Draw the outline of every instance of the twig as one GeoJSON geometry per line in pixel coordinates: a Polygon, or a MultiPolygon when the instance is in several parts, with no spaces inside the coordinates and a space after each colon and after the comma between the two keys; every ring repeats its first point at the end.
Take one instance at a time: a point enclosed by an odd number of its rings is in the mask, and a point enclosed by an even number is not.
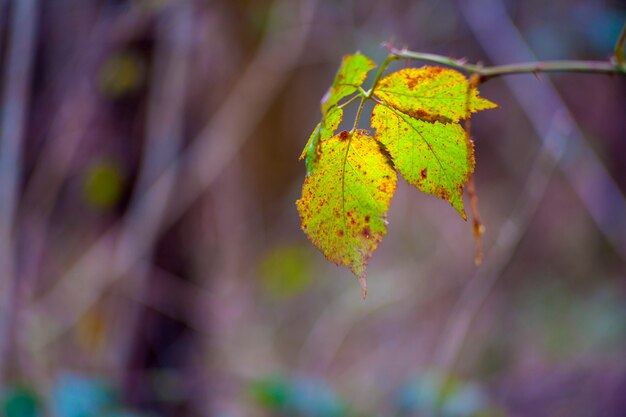
{"type": "MultiPolygon", "coordinates": [[[[467,182],[467,191],[470,204],[470,210],[472,218],[472,225],[475,244],[475,265],[478,266],[482,264],[483,257],[482,242],[482,235],[484,230],[478,206],[478,198],[475,185],[474,176],[473,174],[467,182]]],[[[465,126],[466,142],[471,149],[474,155],[474,146],[471,135],[471,102],[472,92],[475,91],[480,79],[479,75],[473,74],[469,80],[466,93],[465,111],[465,126]]]]}
{"type": "MultiPolygon", "coordinates": [[[[577,192],[601,231],[622,258],[626,260],[626,248],[623,227],[614,226],[620,222],[612,219],[610,227],[597,202],[600,198],[589,195],[590,191],[578,179],[578,172],[586,166],[594,172],[583,174],[592,177],[601,177],[607,192],[612,193],[614,203],[622,214],[626,211],[626,201],[604,167],[590,149],[557,92],[548,81],[537,87],[530,86],[521,79],[510,79],[505,79],[517,98],[543,143],[543,149],[550,153],[577,192]],[[569,147],[562,149],[559,141],[551,142],[556,136],[542,134],[558,127],[559,120],[567,121],[569,147]],[[571,159],[579,159],[572,155],[574,149],[584,154],[573,169],[571,159]],[[561,151],[568,153],[561,158],[561,151]]],[[[528,221],[540,196],[536,194],[528,201],[519,202],[525,207],[510,217],[526,222],[508,223],[501,230],[497,240],[496,253],[490,252],[488,259],[467,286],[458,302],[444,331],[444,339],[439,348],[438,362],[444,373],[449,373],[458,359],[465,339],[473,321],[504,268],[508,264],[522,232],[521,227],[528,221]]],[[[486,50],[498,61],[510,60],[519,55],[532,55],[499,1],[485,0],[466,3],[458,1],[470,27],[483,45],[490,47],[486,50]],[[485,16],[476,14],[478,10],[490,10],[492,20],[485,20],[485,16]],[[492,43],[493,33],[497,33],[501,42],[492,43]],[[499,22],[495,26],[485,22],[499,22]]],[[[527,184],[537,182],[540,186],[546,179],[528,177],[527,184]]],[[[532,173],[539,175],[533,168],[532,173]]]]}
{"type": "Polygon", "coordinates": [[[482,235],[484,232],[484,226],[482,223],[480,213],[478,207],[478,199],[475,187],[474,175],[468,180],[467,189],[470,206],[470,211],[472,215],[472,226],[475,243],[475,265],[480,266],[483,260],[482,239],[482,235]]]}
{"type": "MultiPolygon", "coordinates": [[[[549,79],[541,83],[537,83],[529,79],[509,77],[503,79],[520,103],[539,138],[544,140],[544,133],[550,129],[552,118],[557,111],[564,111],[572,124],[571,146],[567,150],[568,154],[564,157],[559,166],[603,235],[622,259],[626,261],[626,198],[606,168],[588,143],[563,101],[549,79]]],[[[470,27],[491,57],[492,61],[501,62],[512,61],[516,59],[533,59],[533,55],[514,25],[500,1],[492,0],[476,0],[470,8],[469,3],[458,1],[470,27]],[[492,17],[486,20],[484,14],[479,14],[476,10],[489,10],[492,17]],[[493,42],[495,34],[499,37],[499,42],[493,42]]]]}
{"type": "Polygon", "coordinates": [[[501,76],[517,74],[533,74],[549,72],[568,72],[598,74],[617,75],[626,76],[626,66],[617,62],[564,60],[554,61],[548,61],[530,62],[493,66],[489,67],[473,64],[469,64],[463,60],[453,59],[445,56],[411,51],[406,49],[398,49],[392,47],[388,48],[391,55],[401,59],[406,59],[417,60],[436,63],[450,67],[471,74],[478,74],[481,78],[481,82],[493,78],[501,76]]]}
{"type": "Polygon", "coordinates": [[[12,363],[10,356],[15,346],[21,296],[19,275],[15,261],[16,255],[15,241],[18,237],[15,229],[16,211],[18,206],[20,177],[22,172],[22,145],[28,108],[30,100],[30,84],[34,59],[34,51],[37,29],[38,0],[22,0],[13,4],[9,48],[7,55],[7,68],[4,80],[4,94],[2,100],[2,108],[0,152],[0,278],[6,281],[0,287],[4,292],[4,303],[5,313],[0,353],[1,366],[0,375],[4,383],[9,367],[12,363]]]}

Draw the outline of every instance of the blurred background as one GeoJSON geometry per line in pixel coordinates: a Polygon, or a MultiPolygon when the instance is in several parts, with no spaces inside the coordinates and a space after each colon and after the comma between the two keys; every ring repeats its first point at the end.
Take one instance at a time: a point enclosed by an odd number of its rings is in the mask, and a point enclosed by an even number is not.
{"type": "MultiPolygon", "coordinates": [[[[369,264],[369,297],[363,302],[358,283],[347,270],[328,263],[303,235],[294,202],[299,198],[306,168],[297,159],[320,115],[319,104],[343,56],[359,50],[381,63],[386,54],[382,42],[492,65],[541,59],[608,60],[626,17],[626,6],[618,0],[457,0],[273,0],[0,0],[0,414],[13,417],[172,416],[302,416],[306,417],[389,416],[495,417],[500,416],[626,417],[626,77],[578,74],[510,76],[482,84],[480,93],[501,107],[475,116],[472,123],[477,159],[475,179],[484,226],[485,263],[476,269],[471,223],[463,222],[448,203],[420,194],[401,180],[389,212],[390,230],[369,264]]],[[[422,63],[397,62],[393,70],[422,63]]]]}

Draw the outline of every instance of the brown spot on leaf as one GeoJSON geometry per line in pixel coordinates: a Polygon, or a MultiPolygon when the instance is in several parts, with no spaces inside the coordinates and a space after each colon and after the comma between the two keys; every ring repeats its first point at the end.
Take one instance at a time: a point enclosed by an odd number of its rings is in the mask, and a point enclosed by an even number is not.
{"type": "Polygon", "coordinates": [[[365,217],[365,222],[369,222],[370,220],[370,216],[368,215],[366,216],[365,217]]]}
{"type": "Polygon", "coordinates": [[[366,226],[367,227],[364,227],[362,231],[362,235],[366,238],[370,238],[371,232],[370,228],[366,226]]]}
{"type": "Polygon", "coordinates": [[[447,190],[442,186],[437,186],[434,191],[434,195],[435,195],[443,199],[448,200],[450,199],[450,194],[448,190],[447,190]]]}
{"type": "Polygon", "coordinates": [[[421,109],[417,109],[409,113],[410,116],[419,120],[431,123],[439,122],[445,124],[452,123],[453,121],[451,119],[441,115],[435,114],[430,113],[421,109]]]}
{"type": "Polygon", "coordinates": [[[344,236],[344,232],[343,230],[339,230],[338,229],[337,234],[339,237],[343,237],[344,236]]]}
{"type": "Polygon", "coordinates": [[[412,74],[413,73],[405,73],[406,83],[407,81],[407,86],[411,89],[421,82],[422,78],[421,76],[412,74]]]}
{"type": "Polygon", "coordinates": [[[427,168],[425,168],[420,171],[420,176],[421,174],[422,179],[426,179],[427,177],[427,168]]]}
{"type": "Polygon", "coordinates": [[[349,132],[344,130],[338,136],[339,140],[343,141],[347,139],[349,136],[349,132]]]}

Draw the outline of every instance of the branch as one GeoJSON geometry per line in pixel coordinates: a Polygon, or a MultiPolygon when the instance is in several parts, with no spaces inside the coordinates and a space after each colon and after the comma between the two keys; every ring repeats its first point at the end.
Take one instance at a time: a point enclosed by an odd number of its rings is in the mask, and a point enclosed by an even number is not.
{"type": "MultiPolygon", "coordinates": [[[[559,167],[581,199],[598,227],[622,259],[626,259],[623,228],[619,227],[620,221],[614,216],[609,219],[604,213],[607,207],[598,202],[606,200],[598,195],[597,184],[602,184],[616,209],[610,213],[623,213],[626,200],[613,180],[585,140],[553,86],[548,82],[537,85],[527,83],[522,80],[506,79],[507,83],[516,97],[542,141],[542,151],[536,158],[526,182],[526,191],[520,198],[507,222],[503,225],[484,265],[466,286],[442,334],[442,342],[437,346],[438,362],[446,375],[453,370],[475,318],[502,272],[509,262],[545,191],[554,165],[559,167]],[[580,177],[593,178],[593,182],[581,181],[580,177]]],[[[530,50],[516,29],[500,1],[482,2],[481,6],[491,11],[492,15],[487,19],[476,11],[479,2],[460,2],[462,13],[474,34],[494,61],[505,61],[513,56],[532,57],[530,50]],[[491,42],[495,34],[499,35],[502,48],[491,42]]]]}
{"type": "Polygon", "coordinates": [[[623,67],[626,65],[624,54],[624,49],[626,42],[626,21],[616,42],[614,49],[614,56],[616,64],[623,67]]]}
{"type": "Polygon", "coordinates": [[[562,157],[567,141],[570,137],[572,128],[571,121],[564,113],[558,112],[553,117],[549,131],[546,135],[542,146],[531,165],[524,189],[513,206],[512,212],[500,227],[496,239],[482,268],[477,269],[472,278],[466,285],[449,318],[442,334],[442,339],[437,350],[437,361],[444,375],[448,375],[454,369],[473,323],[495,284],[511,261],[518,246],[525,234],[547,190],[555,168],[562,157]]]}
{"type": "MultiPolygon", "coordinates": [[[[143,199],[145,194],[163,171],[175,161],[183,144],[183,127],[187,81],[192,53],[192,29],[194,25],[194,13],[191,3],[184,2],[157,21],[156,35],[157,41],[152,68],[152,79],[149,97],[145,146],[136,186],[137,191],[133,193],[120,236],[112,271],[126,278],[126,289],[133,299],[145,298],[152,272],[149,263],[136,263],[137,259],[143,256],[150,258],[158,241],[158,234],[161,230],[170,202],[173,198],[178,175],[171,176],[150,200],[143,199]],[[145,248],[144,253],[135,253],[138,247],[145,248]],[[138,240],[146,243],[138,245],[138,240]]],[[[130,312],[125,312],[124,319],[126,335],[125,345],[121,354],[121,368],[125,369],[129,367],[139,325],[142,305],[136,302],[130,312]]]]}
{"type": "MultiPolygon", "coordinates": [[[[227,98],[184,152],[162,172],[136,204],[147,204],[162,195],[172,180],[178,177],[183,170],[188,173],[189,178],[161,224],[161,229],[149,238],[155,239],[161,231],[170,226],[184,214],[211,185],[238,153],[255,128],[274,97],[280,91],[304,50],[312,26],[311,22],[318,0],[306,0],[302,2],[304,23],[291,36],[273,37],[268,34],[227,98]]],[[[94,304],[106,288],[149,252],[151,243],[148,239],[135,240],[134,255],[126,259],[123,270],[118,270],[116,274],[110,274],[111,247],[115,247],[120,238],[124,240],[122,225],[116,224],[107,231],[90,247],[49,291],[30,305],[29,328],[24,333],[32,330],[44,315],[56,321],[57,326],[50,326],[38,341],[33,350],[39,352],[64,334],[90,306],[94,304]],[[73,297],[75,302],[68,304],[65,300],[73,297]]],[[[276,0],[274,8],[277,14],[291,2],[286,0],[276,0]]]]}
{"type": "Polygon", "coordinates": [[[5,384],[10,372],[17,368],[12,356],[17,352],[18,348],[16,340],[19,327],[17,323],[21,308],[22,284],[19,278],[17,260],[17,244],[18,232],[16,227],[20,197],[20,183],[22,179],[22,163],[26,124],[30,102],[30,87],[33,70],[37,32],[38,0],[15,2],[12,8],[6,62],[6,70],[3,81],[3,93],[0,108],[2,108],[0,124],[0,288],[3,292],[2,296],[3,312],[0,340],[0,378],[5,384]]]}
{"type": "MultiPolygon", "coordinates": [[[[616,53],[617,62],[601,61],[583,61],[571,60],[543,61],[512,64],[488,67],[468,63],[462,59],[455,59],[440,55],[425,53],[415,52],[405,49],[397,49],[393,47],[387,46],[390,56],[400,59],[407,59],[418,60],[436,63],[450,67],[467,73],[479,75],[482,83],[488,79],[506,75],[519,74],[535,74],[547,72],[568,72],[604,74],[626,76],[626,64],[623,63],[623,51],[620,49],[622,53],[622,63],[616,53]]],[[[626,36],[623,31],[622,36],[626,36]]]]}

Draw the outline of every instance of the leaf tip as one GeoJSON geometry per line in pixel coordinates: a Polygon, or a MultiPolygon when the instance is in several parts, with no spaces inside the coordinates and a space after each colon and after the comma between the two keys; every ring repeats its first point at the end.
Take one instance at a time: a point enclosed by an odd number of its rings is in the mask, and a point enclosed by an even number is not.
{"type": "Polygon", "coordinates": [[[459,214],[464,221],[468,220],[463,199],[463,190],[462,186],[457,195],[456,193],[451,195],[447,193],[440,195],[434,194],[437,196],[447,201],[459,214]]]}

